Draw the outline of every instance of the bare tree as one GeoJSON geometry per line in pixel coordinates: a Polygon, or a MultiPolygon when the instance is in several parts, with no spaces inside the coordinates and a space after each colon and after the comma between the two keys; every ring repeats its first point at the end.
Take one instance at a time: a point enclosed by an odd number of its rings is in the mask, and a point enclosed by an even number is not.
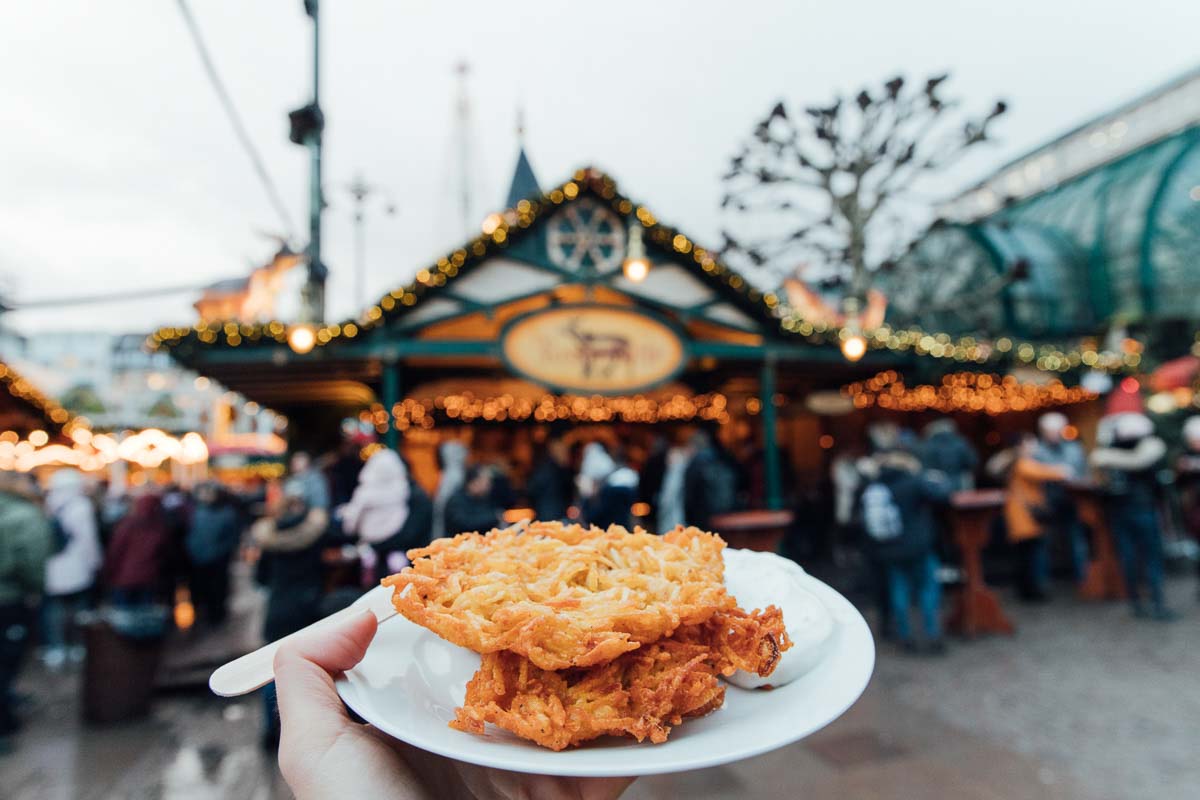
{"type": "Polygon", "coordinates": [[[960,113],[960,100],[944,98],[942,88],[949,75],[936,75],[917,85],[908,85],[903,77],[894,77],[876,90],[863,89],[851,99],[837,96],[830,105],[806,107],[799,115],[778,102],[733,158],[724,180],[723,208],[742,214],[747,226],[761,229],[740,238],[725,230],[722,252],[784,276],[805,263],[821,267],[829,282],[845,286],[848,296],[861,298],[869,286],[873,272],[899,255],[910,244],[903,203],[914,201],[914,188],[924,178],[951,165],[971,148],[988,140],[990,124],[1007,109],[1001,100],[985,115],[973,118],[960,113]]]}

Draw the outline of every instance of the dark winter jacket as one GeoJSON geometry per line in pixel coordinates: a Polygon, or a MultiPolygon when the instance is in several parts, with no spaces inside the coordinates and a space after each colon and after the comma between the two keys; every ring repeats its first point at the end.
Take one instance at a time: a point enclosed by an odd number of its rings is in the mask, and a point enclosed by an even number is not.
{"type": "Polygon", "coordinates": [[[454,536],[463,532],[487,532],[498,524],[500,517],[499,508],[494,505],[490,495],[481,497],[472,495],[463,487],[454,493],[446,504],[444,516],[447,535],[454,536]]]}
{"type": "Polygon", "coordinates": [[[573,479],[570,470],[553,459],[547,456],[534,467],[526,486],[526,492],[535,511],[536,519],[549,521],[565,519],[573,492],[573,479]]]}
{"type": "Polygon", "coordinates": [[[0,606],[19,604],[43,591],[45,564],[50,554],[52,536],[50,524],[40,509],[26,498],[0,490],[0,606]]]}
{"type": "Polygon", "coordinates": [[[115,589],[159,589],[163,583],[170,536],[167,519],[163,512],[160,500],[151,494],[137,499],[131,512],[117,525],[107,551],[103,568],[103,576],[106,586],[115,589]]]}
{"type": "Polygon", "coordinates": [[[632,505],[637,501],[638,479],[637,473],[627,467],[619,467],[607,477],[594,494],[583,502],[582,511],[584,522],[604,529],[612,525],[620,525],[629,528],[632,524],[632,505]]]}
{"type": "Polygon", "coordinates": [[[187,551],[192,563],[201,566],[211,565],[228,559],[237,547],[241,531],[237,513],[233,506],[227,503],[218,502],[212,504],[198,503],[193,511],[191,526],[186,539],[187,551]]]}
{"type": "Polygon", "coordinates": [[[967,478],[972,476],[978,465],[978,455],[967,439],[952,427],[947,426],[933,429],[922,442],[920,455],[923,466],[928,470],[935,470],[945,475],[956,489],[968,488],[967,478]]]}
{"type": "Polygon", "coordinates": [[[912,560],[928,554],[933,550],[938,529],[934,515],[935,505],[947,502],[953,488],[946,479],[930,477],[927,473],[884,464],[875,480],[887,486],[900,515],[902,532],[895,538],[883,541],[872,541],[875,557],[882,561],[893,562],[912,560]]]}
{"type": "Polygon", "coordinates": [[[1167,449],[1165,443],[1156,436],[1148,436],[1134,441],[1118,441],[1107,447],[1096,447],[1091,456],[1091,465],[1100,470],[1107,494],[1124,510],[1152,510],[1156,508],[1160,487],[1157,474],[1162,465],[1167,449]]]}
{"type": "Polygon", "coordinates": [[[264,518],[255,523],[251,530],[254,541],[263,550],[259,573],[260,580],[269,591],[263,634],[269,642],[299,630],[318,619],[320,601],[323,591],[323,567],[321,559],[322,538],[328,528],[328,515],[323,509],[312,507],[299,514],[285,515],[278,519],[264,518]]]}
{"type": "Polygon", "coordinates": [[[712,515],[733,511],[737,489],[737,475],[713,448],[705,448],[695,453],[688,465],[684,479],[684,513],[687,524],[699,527],[706,530],[711,528],[712,515]]]}

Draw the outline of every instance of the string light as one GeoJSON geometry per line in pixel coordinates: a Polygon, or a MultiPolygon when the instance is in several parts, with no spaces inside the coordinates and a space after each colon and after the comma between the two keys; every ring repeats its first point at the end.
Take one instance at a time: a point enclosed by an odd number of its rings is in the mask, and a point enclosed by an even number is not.
{"type": "MultiPolygon", "coordinates": [[[[571,202],[590,193],[622,216],[638,222],[630,226],[632,248],[633,232],[676,257],[691,257],[709,283],[737,293],[766,319],[777,320],[781,329],[813,343],[838,345],[849,360],[862,348],[862,357],[872,350],[902,352],[960,363],[1028,365],[1044,372],[1065,373],[1081,368],[1120,374],[1138,369],[1143,358],[1139,344],[1135,350],[1101,350],[1087,340],[1075,345],[1015,341],[1004,335],[993,340],[925,331],[917,327],[895,330],[886,325],[870,331],[849,330],[808,321],[772,292],[763,292],[676,229],[661,224],[654,213],[619,194],[614,180],[597,169],[577,170],[571,180],[537,198],[522,199],[514,208],[486,216],[479,237],[416,274],[414,281],[383,296],[355,319],[314,328],[312,347],[322,347],[356,335],[406,313],[426,294],[448,285],[474,265],[512,244],[514,234],[524,231],[565,202],[571,202]]],[[[234,347],[247,343],[288,342],[287,326],[278,320],[267,323],[229,327],[216,322],[200,323],[192,327],[163,327],[151,335],[146,345],[151,349],[189,345],[220,345],[234,347]]],[[[651,261],[640,262],[631,255],[624,264],[626,277],[634,282],[646,279],[651,261]]]]}
{"type": "MultiPolygon", "coordinates": [[[[623,217],[635,219],[640,225],[630,226],[656,246],[675,255],[690,256],[701,268],[707,281],[738,293],[767,320],[778,316],[779,299],[773,292],[763,293],[675,228],[661,224],[653,212],[621,195],[614,180],[599,170],[589,168],[576,171],[570,180],[537,198],[522,199],[512,208],[486,217],[480,235],[434,264],[417,272],[412,282],[383,296],[355,319],[313,328],[314,347],[322,347],[354,336],[361,331],[377,327],[405,313],[428,293],[450,284],[473,266],[509,246],[515,235],[529,228],[563,204],[589,195],[607,205],[623,217]]],[[[235,327],[233,336],[220,322],[202,322],[190,327],[169,326],[158,329],[146,341],[150,350],[200,345],[233,347],[266,342],[288,343],[288,326],[280,320],[235,327]]],[[[633,266],[633,281],[640,272],[640,267],[633,266]]],[[[651,263],[646,259],[647,273],[651,263]]]]}
{"type": "Polygon", "coordinates": [[[985,373],[961,372],[945,376],[939,385],[906,386],[902,377],[894,371],[885,371],[867,380],[846,385],[843,391],[858,409],[877,407],[881,409],[907,412],[936,411],[942,413],[962,412],[995,415],[1010,412],[1033,411],[1092,400],[1099,395],[1078,387],[1068,387],[1056,380],[1044,385],[1022,383],[1012,376],[1001,377],[985,373]]]}
{"type": "Polygon", "coordinates": [[[313,327],[305,324],[292,326],[288,333],[287,341],[290,348],[295,352],[302,355],[311,351],[317,343],[318,336],[313,327]]]}
{"type": "Polygon", "coordinates": [[[86,471],[98,471],[119,460],[135,464],[146,469],[156,469],[169,460],[186,466],[206,463],[209,456],[207,445],[199,433],[189,432],[178,438],[157,429],[146,429],[118,440],[110,434],[80,434],[81,428],[71,433],[72,446],[50,442],[44,431],[35,431],[23,440],[13,430],[0,433],[0,470],[14,470],[24,472],[47,466],[74,466],[86,471]]]}
{"type": "MultiPolygon", "coordinates": [[[[641,395],[614,397],[543,394],[535,397],[517,397],[510,394],[484,397],[465,392],[428,398],[407,398],[392,407],[392,421],[399,430],[422,429],[429,430],[440,424],[517,421],[590,423],[617,422],[649,424],[701,420],[723,424],[729,421],[728,399],[721,393],[656,397],[641,395]]],[[[359,414],[360,422],[374,425],[379,432],[387,432],[388,415],[383,406],[377,404],[359,414]]]]}
{"type": "Polygon", "coordinates": [[[0,362],[0,385],[11,397],[24,403],[29,406],[46,421],[66,432],[73,426],[70,414],[57,403],[41,393],[35,386],[4,362],[0,362]]]}
{"type": "Polygon", "coordinates": [[[855,362],[861,359],[865,355],[867,348],[866,340],[861,335],[852,335],[847,337],[842,341],[841,350],[844,357],[851,362],[855,362]]]}

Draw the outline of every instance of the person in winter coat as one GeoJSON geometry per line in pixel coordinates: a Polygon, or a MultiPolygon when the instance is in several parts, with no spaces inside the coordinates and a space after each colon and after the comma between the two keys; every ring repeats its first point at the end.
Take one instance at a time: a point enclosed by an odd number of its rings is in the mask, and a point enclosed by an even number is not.
{"type": "Polygon", "coordinates": [[[107,551],[103,567],[103,578],[113,604],[119,607],[146,605],[157,599],[163,587],[165,559],[169,538],[168,524],[159,498],[152,494],[145,494],[135,499],[132,511],[117,525],[107,551]]]}
{"type": "Polygon", "coordinates": [[[656,532],[663,535],[679,526],[687,524],[685,508],[685,488],[687,472],[692,455],[688,448],[680,446],[672,446],[666,451],[665,464],[658,492],[653,505],[656,516],[656,532]]]}
{"type": "Polygon", "coordinates": [[[569,453],[566,443],[560,439],[554,439],[547,442],[541,457],[537,460],[526,485],[526,492],[534,509],[536,519],[544,521],[565,520],[573,493],[573,482],[569,462],[569,453]]]}
{"type": "Polygon", "coordinates": [[[433,500],[433,526],[432,535],[434,539],[454,535],[459,531],[450,531],[445,519],[446,507],[450,500],[463,486],[465,479],[469,452],[465,444],[454,439],[440,443],[438,450],[438,463],[441,472],[433,500]]]}
{"type": "MultiPolygon", "coordinates": [[[[323,566],[321,558],[321,543],[329,525],[329,517],[325,510],[310,504],[308,488],[301,482],[289,480],[284,486],[280,507],[274,515],[258,520],[251,528],[251,537],[262,553],[258,571],[259,582],[266,587],[267,599],[262,638],[269,642],[280,639],[317,621],[323,592],[323,566]]],[[[273,686],[264,687],[264,748],[278,745],[279,723],[273,686]]]]}
{"type": "Polygon", "coordinates": [[[499,524],[502,510],[492,501],[492,473],[489,467],[475,465],[467,469],[464,484],[449,500],[445,507],[444,518],[448,535],[453,536],[463,532],[487,532],[499,524]]]}
{"type": "Polygon", "coordinates": [[[328,512],[330,505],[330,495],[329,484],[325,476],[312,461],[311,456],[306,451],[296,451],[290,459],[290,480],[303,487],[307,503],[311,506],[328,512]]]}
{"type": "Polygon", "coordinates": [[[930,422],[924,429],[920,452],[920,458],[925,469],[935,471],[945,475],[955,491],[974,488],[974,474],[979,462],[978,455],[970,443],[959,431],[954,419],[947,417],[930,422]]]}
{"type": "Polygon", "coordinates": [[[941,591],[937,576],[939,565],[935,550],[937,528],[933,511],[935,505],[946,502],[952,492],[953,483],[939,472],[923,470],[917,455],[905,448],[880,451],[861,466],[867,481],[862,496],[862,515],[873,558],[883,564],[889,600],[892,634],[904,649],[915,652],[918,647],[912,635],[910,623],[910,605],[915,600],[922,621],[924,650],[933,653],[944,651],[941,624],[941,591]]]}
{"type": "MultiPolygon", "coordinates": [[[[1184,449],[1176,461],[1176,476],[1179,489],[1184,523],[1191,536],[1200,541],[1200,416],[1192,416],[1185,421],[1182,431],[1184,449]]],[[[1196,565],[1200,570],[1200,559],[1196,565]]]]}
{"type": "MultiPolygon", "coordinates": [[[[1070,548],[1073,570],[1078,581],[1085,577],[1088,558],[1088,545],[1085,527],[1079,519],[1075,502],[1069,495],[1064,484],[1060,482],[1052,482],[1044,485],[1045,496],[1043,506],[1045,513],[1045,526],[1050,534],[1064,537],[1070,548]]],[[[1087,458],[1082,445],[1078,441],[1066,439],[1064,435],[1068,427],[1068,418],[1060,412],[1050,412],[1041,416],[1038,421],[1038,442],[1033,457],[1041,463],[1060,467],[1066,471],[1068,480],[1081,480],[1088,476],[1087,458]]]]}
{"type": "Polygon", "coordinates": [[[0,472],[0,754],[12,748],[7,739],[18,730],[19,723],[14,706],[12,688],[29,646],[33,615],[31,609],[44,587],[45,565],[50,553],[53,535],[50,524],[39,507],[34,490],[24,475],[11,472],[0,472]]]}
{"type": "Polygon", "coordinates": [[[584,447],[577,485],[582,502],[583,521],[587,524],[605,528],[615,524],[628,528],[632,526],[632,505],[637,500],[638,474],[628,467],[618,465],[602,444],[598,442],[591,442],[584,447]]]}
{"type": "Polygon", "coordinates": [[[1100,472],[1109,500],[1109,520],[1124,572],[1126,587],[1135,616],[1165,621],[1175,620],[1176,616],[1165,604],[1163,581],[1163,547],[1158,508],[1160,489],[1157,475],[1166,454],[1166,444],[1155,435],[1153,423],[1145,414],[1126,412],[1107,418],[1098,433],[1098,445],[1091,455],[1091,466],[1100,472]],[[1151,605],[1148,610],[1145,606],[1141,589],[1143,576],[1151,605]]]}
{"type": "Polygon", "coordinates": [[[684,478],[684,512],[686,523],[706,530],[711,529],[711,516],[732,511],[736,505],[737,483],[737,474],[722,457],[714,445],[711,437],[705,431],[695,431],[688,440],[690,455],[684,478]]]}
{"type": "Polygon", "coordinates": [[[46,647],[43,658],[46,665],[52,669],[60,668],[67,659],[82,661],[85,653],[79,633],[74,623],[76,615],[87,607],[97,574],[103,560],[94,508],[86,493],[83,475],[74,469],[59,469],[50,479],[45,504],[55,532],[54,553],[46,562],[45,593],[42,608],[41,628],[46,647]]]}
{"type": "Polygon", "coordinates": [[[371,547],[377,562],[388,573],[397,572],[406,565],[405,551],[422,543],[415,540],[421,538],[409,527],[413,487],[406,467],[399,455],[393,450],[383,449],[373,454],[360,472],[358,483],[349,503],[339,508],[335,513],[341,520],[343,532],[357,538],[360,543],[371,547]]]}
{"type": "Polygon", "coordinates": [[[1022,598],[1033,601],[1042,601],[1048,598],[1050,571],[1047,544],[1047,519],[1052,519],[1051,512],[1046,509],[1046,484],[1066,480],[1070,475],[1064,466],[1041,463],[1035,458],[1038,441],[1032,434],[1025,434],[1018,442],[1008,476],[1008,489],[1005,501],[1005,519],[1009,541],[1016,547],[1020,567],[1019,592],[1022,598]]]}
{"type": "Polygon", "coordinates": [[[227,616],[229,593],[229,575],[231,562],[240,542],[243,529],[238,510],[216,483],[206,483],[198,487],[190,527],[186,541],[187,552],[191,566],[191,588],[192,598],[200,617],[215,627],[223,624],[227,616]]]}

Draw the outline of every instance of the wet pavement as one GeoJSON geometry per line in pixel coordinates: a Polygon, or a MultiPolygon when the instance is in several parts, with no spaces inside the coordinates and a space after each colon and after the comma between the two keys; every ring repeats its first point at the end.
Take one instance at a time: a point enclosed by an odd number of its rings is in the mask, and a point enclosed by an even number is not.
{"type": "MultiPolygon", "coordinates": [[[[1035,800],[1171,800],[1193,797],[1200,780],[1200,760],[1196,755],[1200,717],[1196,654],[1200,652],[1200,615],[1191,578],[1173,581],[1170,592],[1184,619],[1169,625],[1133,620],[1121,604],[1084,604],[1065,593],[1048,606],[1007,605],[1019,627],[1017,636],[954,644],[945,658],[908,658],[883,645],[874,680],[862,700],[841,719],[812,738],[774,753],[721,768],[641,779],[625,796],[628,800],[804,797],[808,800],[840,798],[994,800],[1002,797],[1035,800]]],[[[0,757],[0,795],[11,800],[192,799],[266,800],[291,796],[277,774],[273,756],[258,749],[259,707],[255,699],[221,700],[196,690],[175,689],[158,697],[148,720],[93,728],[80,722],[79,672],[49,673],[35,663],[28,668],[18,687],[29,696],[28,722],[15,754],[0,757]]],[[[199,661],[210,660],[238,642],[212,635],[193,639],[187,648],[199,661]]],[[[253,595],[241,595],[237,610],[242,620],[252,620],[258,607],[253,595]]]]}

